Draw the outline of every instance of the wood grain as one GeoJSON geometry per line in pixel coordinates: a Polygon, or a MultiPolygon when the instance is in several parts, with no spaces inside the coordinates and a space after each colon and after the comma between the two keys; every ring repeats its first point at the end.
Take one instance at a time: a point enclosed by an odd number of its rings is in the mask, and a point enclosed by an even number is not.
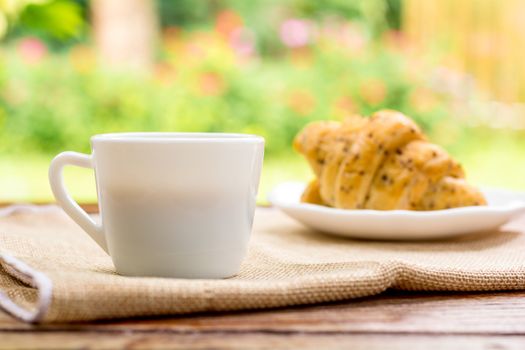
{"type": "Polygon", "coordinates": [[[520,349],[525,347],[525,292],[477,293],[410,293],[391,291],[384,295],[341,303],[260,311],[217,314],[205,314],[181,317],[70,324],[30,325],[15,321],[4,314],[0,314],[0,349],[31,348],[37,344],[45,348],[124,348],[135,349],[160,347],[165,348],[280,348],[338,348],[350,346],[354,349],[408,349],[431,345],[436,348],[451,349],[477,348],[484,349],[520,349]]]}
{"type": "Polygon", "coordinates": [[[266,332],[287,334],[294,333],[410,333],[519,335],[525,333],[525,292],[474,294],[443,293],[439,294],[389,292],[385,295],[342,303],[337,303],[263,311],[250,311],[233,313],[209,314],[169,318],[129,320],[108,322],[81,323],[64,325],[57,324],[33,326],[13,321],[5,316],[0,319],[0,330],[80,330],[112,332],[126,330],[145,332],[162,330],[168,332],[266,332]]]}
{"type": "Polygon", "coordinates": [[[38,334],[22,334],[18,333],[2,334],[0,345],[0,350],[25,349],[119,349],[227,349],[305,349],[328,350],[332,349],[377,350],[441,349],[452,350],[476,349],[509,350],[522,350],[525,346],[525,339],[517,336],[506,337],[502,336],[495,337],[485,336],[448,336],[434,337],[426,335],[407,336],[403,335],[377,335],[373,336],[361,335],[307,335],[296,334],[287,336],[271,334],[183,334],[145,334],[123,333],[119,335],[75,332],[58,332],[38,334]]]}

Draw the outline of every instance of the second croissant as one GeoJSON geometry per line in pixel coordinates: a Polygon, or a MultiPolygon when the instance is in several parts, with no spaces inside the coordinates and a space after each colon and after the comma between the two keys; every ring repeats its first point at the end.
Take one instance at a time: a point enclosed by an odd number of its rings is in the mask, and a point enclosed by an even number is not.
{"type": "Polygon", "coordinates": [[[413,210],[436,210],[467,206],[486,205],[486,200],[480,191],[466,182],[464,172],[460,164],[453,160],[445,150],[438,146],[429,142],[418,126],[411,119],[399,112],[384,110],[376,113],[369,118],[357,116],[349,118],[343,122],[327,121],[314,122],[306,126],[294,139],[294,148],[307,159],[315,175],[315,179],[308,185],[303,194],[301,201],[345,209],[365,209],[388,210],[398,209],[413,210]]]}

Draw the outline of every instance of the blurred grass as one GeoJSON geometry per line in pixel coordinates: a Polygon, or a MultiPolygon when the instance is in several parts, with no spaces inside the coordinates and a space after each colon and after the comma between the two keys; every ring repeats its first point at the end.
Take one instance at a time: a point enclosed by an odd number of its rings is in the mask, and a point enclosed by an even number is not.
{"type": "MultiPolygon", "coordinates": [[[[451,153],[463,164],[467,172],[467,178],[475,185],[498,188],[525,191],[525,140],[517,143],[513,140],[505,137],[494,137],[488,142],[480,143],[478,138],[463,140],[468,144],[456,150],[451,149],[451,153]]],[[[37,202],[47,202],[54,201],[47,180],[47,168],[52,156],[3,156],[0,160],[0,202],[17,202],[31,200],[37,202]]],[[[258,203],[264,204],[268,193],[278,183],[286,181],[306,181],[312,176],[305,161],[299,156],[290,152],[279,156],[275,156],[265,159],[258,198],[258,203]]],[[[79,202],[91,203],[96,201],[96,192],[93,171],[74,167],[67,167],[65,171],[64,177],[71,194],[79,202]]]]}
{"type": "Polygon", "coordinates": [[[514,138],[509,135],[502,134],[498,135],[490,134],[492,135],[478,135],[474,137],[467,138],[458,150],[451,150],[452,155],[463,164],[467,174],[467,179],[474,184],[481,186],[509,189],[512,190],[525,191],[525,139],[521,138],[514,138]]]}
{"type": "MultiPolygon", "coordinates": [[[[34,202],[52,202],[53,198],[48,182],[47,172],[52,156],[29,156],[25,157],[3,156],[0,160],[0,202],[26,202],[30,200],[34,202]]],[[[309,178],[310,173],[305,162],[299,156],[289,155],[280,157],[274,157],[265,161],[259,191],[258,202],[262,204],[266,202],[266,197],[273,186],[284,181],[305,181],[309,178]]],[[[72,196],[79,202],[91,203],[96,201],[96,188],[93,170],[69,166],[64,169],[64,176],[67,187],[72,196]]]]}

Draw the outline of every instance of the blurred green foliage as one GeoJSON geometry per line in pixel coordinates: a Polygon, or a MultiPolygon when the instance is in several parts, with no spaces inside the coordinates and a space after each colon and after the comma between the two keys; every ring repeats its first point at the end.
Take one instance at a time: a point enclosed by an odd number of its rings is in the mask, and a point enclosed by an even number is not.
{"type": "Polygon", "coordinates": [[[87,24],[87,0],[18,0],[14,1],[6,0],[0,0],[0,16],[7,20],[7,30],[3,32],[0,31],[0,40],[3,36],[3,41],[15,40],[20,37],[27,36],[35,36],[44,40],[50,45],[56,48],[60,48],[65,45],[83,39],[86,32],[87,24]]]}
{"type": "Polygon", "coordinates": [[[63,40],[80,36],[85,26],[82,7],[77,4],[77,3],[65,0],[54,1],[28,5],[21,14],[19,20],[20,25],[25,28],[26,34],[31,32],[44,33],[51,37],[63,40]]]}
{"type": "MultiPolygon", "coordinates": [[[[308,175],[304,163],[298,158],[289,158],[293,136],[308,122],[321,119],[341,119],[353,113],[368,115],[381,108],[397,109],[413,117],[434,140],[442,144],[461,160],[479,169],[474,178],[496,184],[500,176],[498,169],[514,161],[523,150],[523,133],[466,127],[468,120],[455,115],[465,107],[446,88],[458,79],[441,72],[438,79],[445,88],[436,89],[430,78],[436,74],[427,58],[415,55],[400,31],[401,0],[330,0],[319,2],[308,0],[201,0],[158,0],[157,4],[162,30],[155,64],[150,74],[108,68],[98,62],[96,49],[89,43],[89,2],[85,0],[25,0],[9,13],[9,29],[0,49],[0,141],[0,183],[6,184],[0,191],[11,188],[12,198],[19,200],[36,194],[42,198],[50,195],[45,183],[45,169],[51,156],[63,150],[89,151],[89,137],[96,133],[127,131],[181,131],[254,133],[266,137],[266,165],[263,177],[263,192],[276,182],[308,175]],[[38,174],[30,183],[38,183],[38,190],[18,180],[22,172],[38,174]],[[488,166],[481,152],[499,166],[488,166]]],[[[521,179],[509,173],[505,180],[514,188],[520,187],[521,179]]],[[[0,0],[0,13],[8,13],[0,0]]]]}
{"type": "Polygon", "coordinates": [[[18,29],[14,28],[0,57],[0,135],[4,141],[0,146],[0,152],[34,152],[48,154],[64,149],[87,151],[89,136],[97,133],[135,130],[243,132],[261,134],[267,139],[267,154],[271,156],[288,150],[294,136],[307,122],[318,119],[341,118],[352,113],[369,114],[381,108],[398,109],[414,117],[429,130],[443,119],[447,108],[446,97],[432,92],[427,88],[424,73],[413,69],[403,53],[395,31],[389,30],[388,18],[399,16],[400,0],[325,1],[321,4],[307,0],[276,1],[270,0],[166,1],[158,0],[161,23],[165,29],[157,63],[152,75],[135,74],[129,71],[112,71],[97,64],[93,47],[78,43],[67,50],[54,51],[57,40],[66,42],[81,35],[89,12],[85,1],[52,0],[35,3],[28,0],[18,13],[18,29]],[[236,43],[231,39],[237,29],[247,31],[248,37],[236,43]],[[295,44],[297,30],[304,37],[295,44]],[[287,30],[291,32],[291,43],[286,41],[287,30]]]}
{"type": "Polygon", "coordinates": [[[345,20],[360,24],[377,37],[388,28],[399,29],[401,17],[401,0],[327,0],[323,1],[301,0],[250,0],[218,0],[212,1],[174,0],[157,0],[161,22],[162,26],[176,26],[186,28],[201,28],[214,20],[214,17],[224,9],[229,9],[240,15],[247,26],[256,33],[258,51],[264,55],[281,52],[283,48],[278,39],[279,23],[288,18],[307,18],[315,21],[334,20],[345,20]]]}
{"type": "Polygon", "coordinates": [[[369,114],[380,108],[394,108],[405,112],[414,117],[429,130],[446,115],[444,97],[430,92],[416,73],[411,72],[400,55],[383,47],[379,46],[353,53],[340,48],[337,43],[325,42],[323,48],[311,48],[292,53],[278,60],[240,62],[226,43],[213,33],[200,34],[199,39],[175,37],[170,45],[178,47],[175,51],[165,50],[165,60],[157,65],[155,74],[148,76],[106,70],[96,65],[89,48],[80,47],[67,54],[45,54],[39,62],[28,64],[20,48],[7,51],[3,56],[3,63],[0,69],[0,136],[3,141],[0,145],[0,151],[53,153],[63,149],[88,150],[88,137],[96,133],[140,130],[234,132],[257,133],[267,138],[267,155],[273,155],[289,149],[292,140],[297,131],[308,122],[317,119],[340,118],[355,112],[369,114]],[[430,101],[421,107],[416,100],[422,93],[430,101]]]}

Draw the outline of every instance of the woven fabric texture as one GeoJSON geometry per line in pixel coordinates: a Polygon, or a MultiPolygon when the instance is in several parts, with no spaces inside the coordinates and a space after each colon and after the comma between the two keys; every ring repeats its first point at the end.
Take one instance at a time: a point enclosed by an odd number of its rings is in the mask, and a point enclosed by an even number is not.
{"type": "Polygon", "coordinates": [[[389,288],[415,290],[481,291],[523,289],[525,284],[525,217],[510,223],[499,232],[491,232],[441,241],[400,243],[367,241],[338,238],[311,231],[274,210],[261,208],[257,210],[254,229],[248,254],[238,275],[225,280],[195,280],[125,277],[116,274],[110,258],[60,210],[32,211],[17,211],[0,218],[0,296],[5,310],[28,322],[62,322],[158,315],[170,315],[197,312],[268,308],[342,300],[378,294],[389,288]],[[22,309],[33,316],[23,315],[22,309]]]}

